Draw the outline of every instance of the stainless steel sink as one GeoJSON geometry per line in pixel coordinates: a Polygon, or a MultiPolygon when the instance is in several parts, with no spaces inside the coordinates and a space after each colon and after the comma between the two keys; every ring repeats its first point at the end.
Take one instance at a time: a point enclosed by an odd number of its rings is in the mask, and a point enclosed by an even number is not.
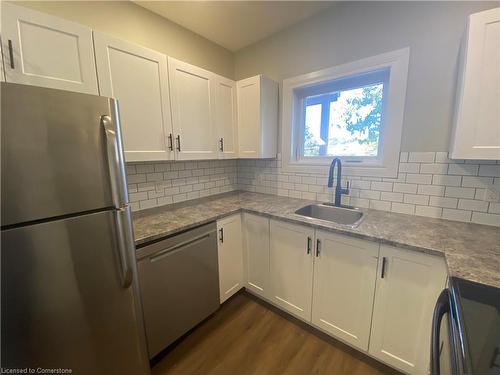
{"type": "Polygon", "coordinates": [[[328,204],[312,204],[303,207],[295,211],[296,214],[311,218],[323,220],[351,227],[356,227],[360,224],[364,217],[364,213],[357,208],[351,207],[339,207],[328,204]]]}

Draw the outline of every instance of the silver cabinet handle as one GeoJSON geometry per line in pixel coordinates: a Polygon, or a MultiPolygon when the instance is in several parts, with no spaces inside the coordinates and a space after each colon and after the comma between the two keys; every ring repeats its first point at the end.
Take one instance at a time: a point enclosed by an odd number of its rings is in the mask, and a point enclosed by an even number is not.
{"type": "Polygon", "coordinates": [[[311,249],[312,241],[311,237],[308,236],[307,239],[307,254],[309,255],[311,253],[311,249]]]}
{"type": "Polygon", "coordinates": [[[130,211],[130,207],[128,207],[117,209],[115,214],[117,231],[118,254],[119,262],[119,266],[121,273],[121,286],[124,288],[129,288],[133,280],[132,257],[135,253],[135,245],[132,230],[132,224],[130,211]]]}
{"type": "Polygon", "coordinates": [[[168,136],[168,149],[172,151],[173,151],[173,137],[171,132],[168,136]]]}
{"type": "Polygon", "coordinates": [[[384,278],[386,274],[387,258],[385,257],[382,258],[381,276],[382,280],[384,278]]]}
{"type": "Polygon", "coordinates": [[[181,144],[180,135],[177,135],[176,139],[177,141],[177,149],[180,153],[181,149],[181,144]]]}
{"type": "Polygon", "coordinates": [[[219,141],[220,145],[220,151],[224,151],[224,139],[222,138],[221,137],[219,141]]]}
{"type": "Polygon", "coordinates": [[[316,245],[316,257],[319,257],[320,256],[321,248],[321,241],[318,239],[317,238],[316,245]]]}
{"type": "Polygon", "coordinates": [[[10,65],[11,69],[15,69],[14,60],[13,47],[12,42],[9,38],[8,42],[9,56],[10,61],[10,65]]]}
{"type": "Polygon", "coordinates": [[[124,169],[123,154],[121,143],[121,139],[119,131],[118,116],[118,110],[116,107],[116,101],[114,101],[115,107],[113,110],[114,119],[116,123],[114,123],[111,117],[107,115],[101,116],[101,125],[104,129],[106,140],[107,157],[110,176],[111,188],[112,196],[114,207],[119,208],[125,206],[128,202],[128,196],[126,186],[126,177],[124,169]]]}
{"type": "Polygon", "coordinates": [[[224,241],[224,230],[225,229],[221,228],[219,230],[219,239],[222,244],[224,241]]]}

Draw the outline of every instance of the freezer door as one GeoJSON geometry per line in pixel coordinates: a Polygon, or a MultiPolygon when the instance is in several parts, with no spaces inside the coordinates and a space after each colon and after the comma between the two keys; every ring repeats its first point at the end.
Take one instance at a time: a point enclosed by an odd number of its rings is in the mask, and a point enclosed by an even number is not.
{"type": "MultiPolygon", "coordinates": [[[[124,284],[119,232],[117,223],[126,211],[113,210],[56,221],[1,231],[1,368],[14,367],[71,368],[74,374],[108,375],[113,374],[149,374],[149,369],[138,289],[135,260],[127,265],[132,268],[133,282],[124,284]]],[[[133,259],[133,245],[127,252],[129,259],[133,259]]]]}
{"type": "Polygon", "coordinates": [[[100,209],[107,207],[117,207],[127,203],[127,199],[117,105],[113,99],[96,96],[31,86],[6,83],[1,83],[1,177],[2,226],[100,209]]]}

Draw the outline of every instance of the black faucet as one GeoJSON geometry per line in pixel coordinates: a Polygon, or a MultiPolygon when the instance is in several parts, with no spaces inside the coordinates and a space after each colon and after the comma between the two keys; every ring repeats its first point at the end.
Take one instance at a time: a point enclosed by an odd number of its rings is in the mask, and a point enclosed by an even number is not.
{"type": "Polygon", "coordinates": [[[337,173],[336,177],[337,179],[336,183],[335,196],[334,205],[340,207],[341,205],[341,194],[349,194],[349,182],[347,182],[347,186],[345,189],[341,187],[341,174],[342,172],[341,159],[337,157],[332,160],[329,171],[328,183],[328,187],[333,187],[333,173],[336,163],[337,165],[337,173]]]}

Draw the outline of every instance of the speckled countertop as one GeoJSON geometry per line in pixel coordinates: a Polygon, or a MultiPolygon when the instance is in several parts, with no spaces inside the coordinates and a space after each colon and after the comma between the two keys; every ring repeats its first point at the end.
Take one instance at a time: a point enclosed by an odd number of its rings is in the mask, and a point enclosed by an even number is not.
{"type": "Polygon", "coordinates": [[[331,231],[445,257],[450,275],[494,287],[500,288],[500,228],[491,226],[466,223],[372,210],[364,210],[367,216],[357,228],[348,228],[332,223],[296,215],[295,210],[313,202],[305,200],[247,192],[233,192],[215,196],[193,200],[173,205],[159,207],[134,213],[133,220],[136,246],[191,228],[201,225],[242,210],[248,212],[302,224],[331,231]]]}

